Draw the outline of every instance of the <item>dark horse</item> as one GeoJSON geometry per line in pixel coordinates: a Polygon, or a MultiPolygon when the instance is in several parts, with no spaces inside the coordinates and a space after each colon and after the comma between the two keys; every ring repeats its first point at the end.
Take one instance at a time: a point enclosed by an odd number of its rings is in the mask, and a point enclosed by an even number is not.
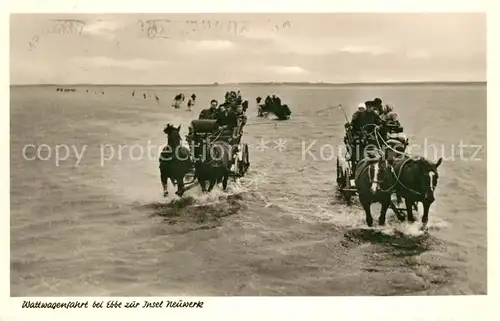
{"type": "Polygon", "coordinates": [[[396,184],[396,179],[393,173],[392,168],[387,160],[381,155],[377,155],[376,157],[370,156],[363,159],[357,164],[355,172],[355,183],[359,197],[360,202],[365,212],[366,218],[366,222],[369,227],[373,227],[373,219],[371,213],[371,205],[374,203],[381,203],[381,210],[379,218],[379,225],[385,225],[386,213],[391,204],[391,196],[394,192],[396,184]]]}
{"type": "Polygon", "coordinates": [[[189,150],[185,147],[181,145],[180,126],[176,128],[168,124],[164,131],[168,138],[167,144],[162,151],[159,161],[159,165],[161,177],[161,181],[163,188],[163,193],[164,197],[168,196],[167,184],[169,178],[175,186],[176,183],[178,188],[176,193],[180,198],[185,191],[184,184],[184,178],[187,173],[191,171],[192,167],[192,163],[189,150]]]}
{"type": "Polygon", "coordinates": [[[195,175],[200,185],[203,192],[210,192],[216,184],[222,182],[224,191],[226,190],[230,172],[231,160],[231,147],[227,142],[221,141],[217,141],[212,143],[206,142],[200,146],[195,147],[196,156],[195,171],[195,175]],[[206,182],[209,181],[209,186],[207,190],[206,186],[206,182]]]}
{"type": "Polygon", "coordinates": [[[397,181],[396,194],[400,197],[404,197],[406,206],[408,221],[413,222],[415,221],[412,210],[412,205],[416,205],[420,201],[423,205],[424,212],[422,218],[422,224],[427,225],[430,205],[435,201],[434,192],[436,188],[438,180],[438,168],[442,162],[442,157],[435,163],[434,163],[422,157],[415,158],[405,157],[394,161],[394,169],[397,181]]]}

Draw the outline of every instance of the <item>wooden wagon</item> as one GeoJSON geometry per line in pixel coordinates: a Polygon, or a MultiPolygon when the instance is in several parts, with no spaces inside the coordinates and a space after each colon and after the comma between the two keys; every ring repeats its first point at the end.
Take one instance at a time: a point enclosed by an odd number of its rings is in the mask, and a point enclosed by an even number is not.
{"type": "MultiPolygon", "coordinates": [[[[357,189],[355,185],[355,172],[356,166],[363,158],[364,147],[370,143],[370,137],[356,135],[353,130],[350,123],[346,123],[345,127],[346,131],[344,142],[346,146],[346,150],[345,155],[338,155],[336,162],[336,178],[337,188],[343,200],[349,205],[352,203],[352,198],[357,196],[357,189]]],[[[393,200],[391,203],[390,207],[398,217],[402,217],[406,211],[406,208],[396,206],[397,200],[396,195],[393,193],[393,200]]],[[[385,139],[384,139],[376,129],[367,136],[373,134],[381,150],[386,149],[389,145],[385,139]]],[[[405,135],[401,133],[388,134],[389,140],[396,140],[402,143],[406,147],[408,145],[408,141],[405,135]]],[[[378,128],[376,125],[374,128],[378,128]]]]}
{"type": "Polygon", "coordinates": [[[191,154],[196,156],[196,152],[195,148],[199,147],[207,150],[211,144],[217,141],[224,141],[233,147],[231,149],[233,153],[230,176],[235,178],[244,176],[248,170],[250,165],[249,156],[249,149],[247,144],[241,143],[244,123],[243,121],[239,121],[237,126],[233,128],[222,127],[218,125],[217,121],[212,119],[198,119],[191,122],[189,129],[189,133],[186,137],[188,143],[191,149],[191,154]]]}

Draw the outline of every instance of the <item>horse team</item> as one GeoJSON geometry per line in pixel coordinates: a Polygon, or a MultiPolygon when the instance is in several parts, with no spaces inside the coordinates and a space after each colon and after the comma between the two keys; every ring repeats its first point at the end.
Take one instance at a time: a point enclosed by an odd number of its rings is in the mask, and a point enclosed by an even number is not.
{"type": "Polygon", "coordinates": [[[435,192],[438,181],[438,169],[442,162],[442,157],[435,162],[420,156],[412,156],[396,146],[401,146],[388,144],[380,133],[380,126],[374,126],[374,134],[376,138],[376,147],[365,154],[355,167],[354,176],[355,185],[360,202],[365,212],[367,226],[373,226],[373,219],[371,213],[371,204],[380,202],[381,208],[379,219],[379,225],[385,225],[387,210],[391,207],[401,221],[407,220],[412,223],[416,220],[412,212],[418,210],[418,202],[423,204],[423,214],[422,218],[423,228],[427,226],[430,206],[435,200],[435,192]],[[395,205],[392,198],[395,194],[397,205],[402,204],[402,199],[405,199],[405,208],[402,209],[395,205]],[[406,211],[406,216],[400,214],[406,211]]]}

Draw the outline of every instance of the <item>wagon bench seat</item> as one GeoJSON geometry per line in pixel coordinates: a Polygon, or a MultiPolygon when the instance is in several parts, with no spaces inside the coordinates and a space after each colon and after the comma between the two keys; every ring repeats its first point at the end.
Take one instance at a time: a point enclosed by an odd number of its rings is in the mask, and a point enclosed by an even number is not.
{"type": "Polygon", "coordinates": [[[192,121],[190,126],[192,130],[192,132],[197,134],[206,133],[211,133],[217,130],[219,127],[217,123],[217,120],[209,119],[197,119],[199,120],[194,120],[192,121]]]}

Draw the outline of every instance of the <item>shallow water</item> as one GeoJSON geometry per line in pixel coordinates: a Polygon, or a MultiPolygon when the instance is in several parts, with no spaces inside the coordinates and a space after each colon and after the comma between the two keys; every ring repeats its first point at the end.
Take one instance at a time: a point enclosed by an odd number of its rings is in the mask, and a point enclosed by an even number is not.
{"type": "MultiPolygon", "coordinates": [[[[156,153],[165,141],[161,127],[168,122],[182,125],[182,134],[186,135],[188,124],[211,99],[223,97],[226,87],[78,87],[75,93],[59,93],[52,87],[12,87],[11,92],[11,295],[17,296],[116,295],[365,295],[486,294],[486,146],[474,157],[482,160],[463,160],[476,152],[474,147],[463,148],[461,160],[458,143],[486,145],[486,85],[400,86],[305,87],[293,86],[248,86],[239,88],[251,105],[243,140],[250,146],[251,169],[240,182],[232,182],[227,193],[216,189],[209,195],[202,195],[198,187],[187,192],[184,200],[178,201],[176,196],[163,200],[156,153]],[[335,158],[343,137],[344,114],[337,108],[324,109],[334,105],[354,106],[376,95],[393,104],[412,143],[434,144],[444,155],[435,202],[432,206],[428,233],[419,231],[420,224],[401,223],[390,213],[386,227],[366,228],[363,210],[357,204],[347,208],[335,195],[335,158]],[[292,109],[292,118],[286,122],[258,119],[252,105],[254,97],[277,93],[292,109]],[[197,94],[197,106],[190,112],[170,108],[171,98],[180,91],[197,94]],[[47,150],[42,151],[38,160],[23,159],[22,148],[28,144],[47,144],[53,150],[46,161],[47,150]],[[86,145],[79,164],[73,149],[68,158],[57,165],[54,153],[57,144],[67,144],[81,153],[86,145]],[[142,98],[142,92],[159,95],[161,102],[142,98]],[[303,153],[311,143],[311,154],[303,153]],[[325,143],[334,147],[321,149],[325,143]]],[[[27,157],[37,159],[36,150],[27,149],[27,157]]],[[[379,206],[373,205],[375,221],[379,206]]]]}

